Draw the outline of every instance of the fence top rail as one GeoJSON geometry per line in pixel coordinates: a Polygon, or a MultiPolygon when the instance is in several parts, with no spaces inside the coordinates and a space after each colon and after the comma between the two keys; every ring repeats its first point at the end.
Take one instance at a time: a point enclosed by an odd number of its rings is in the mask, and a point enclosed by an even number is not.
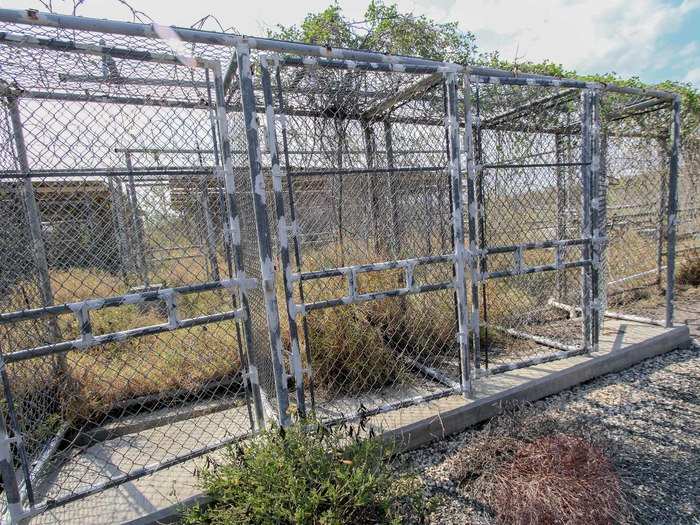
{"type": "MultiPolygon", "coordinates": [[[[34,9],[4,9],[0,10],[0,22],[50,27],[72,30],[113,34],[154,39],[178,38],[186,42],[231,47],[246,47],[263,51],[318,57],[325,59],[390,65],[395,64],[406,66],[431,67],[438,71],[464,71],[474,75],[491,78],[524,79],[538,80],[549,85],[566,85],[572,87],[596,88],[608,91],[627,94],[643,95],[667,99],[677,99],[679,95],[659,90],[649,90],[603,83],[596,83],[559,79],[541,75],[518,73],[482,66],[465,66],[453,63],[400,55],[393,55],[376,52],[335,47],[225,33],[172,26],[127,22],[42,12],[34,9]]],[[[318,62],[325,66],[323,61],[318,62]]]]}

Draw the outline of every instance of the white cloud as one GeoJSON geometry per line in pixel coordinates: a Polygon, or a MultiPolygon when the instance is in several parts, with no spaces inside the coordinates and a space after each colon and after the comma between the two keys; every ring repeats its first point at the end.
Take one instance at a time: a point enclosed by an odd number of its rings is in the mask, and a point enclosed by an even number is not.
{"type": "MultiPolygon", "coordinates": [[[[541,60],[547,58],[582,71],[599,72],[613,70],[621,74],[633,74],[650,68],[660,69],[669,65],[678,55],[659,46],[659,38],[679,28],[685,15],[700,7],[700,0],[686,0],[675,6],[664,0],[527,0],[515,1],[493,0],[456,0],[445,13],[444,17],[458,20],[461,26],[475,32],[482,47],[501,51],[504,57],[511,59],[517,55],[521,60],[541,60]]],[[[686,58],[697,58],[697,48],[686,49],[686,58]]]]}
{"type": "Polygon", "coordinates": [[[688,71],[684,79],[684,81],[688,82],[700,89],[700,67],[698,67],[688,71]]]}

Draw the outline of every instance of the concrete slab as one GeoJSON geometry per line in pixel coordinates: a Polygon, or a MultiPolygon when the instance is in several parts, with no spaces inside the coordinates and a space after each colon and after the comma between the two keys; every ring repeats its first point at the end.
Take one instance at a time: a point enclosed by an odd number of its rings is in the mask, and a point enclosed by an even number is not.
{"type": "MultiPolygon", "coordinates": [[[[418,406],[410,407],[371,418],[370,424],[382,429],[386,439],[394,440],[404,449],[414,448],[464,429],[497,414],[501,403],[508,400],[534,401],[602,375],[626,368],[644,359],[667,352],[690,341],[688,326],[678,326],[670,329],[626,321],[606,320],[599,352],[512,371],[478,380],[472,395],[467,399],[461,396],[452,396],[418,406]]],[[[127,471],[135,465],[153,463],[163,459],[163,440],[168,440],[176,450],[168,450],[167,456],[186,452],[194,440],[219,439],[247,426],[247,416],[242,409],[231,409],[125,435],[118,438],[122,443],[107,442],[91,447],[64,466],[47,486],[45,494],[50,497],[57,497],[56,486],[78,488],[90,483],[103,481],[111,475],[127,471]]],[[[34,518],[31,524],[101,524],[124,523],[138,524],[170,522],[183,506],[202,500],[194,473],[207,459],[199,458],[76,501],[34,518]]]]}

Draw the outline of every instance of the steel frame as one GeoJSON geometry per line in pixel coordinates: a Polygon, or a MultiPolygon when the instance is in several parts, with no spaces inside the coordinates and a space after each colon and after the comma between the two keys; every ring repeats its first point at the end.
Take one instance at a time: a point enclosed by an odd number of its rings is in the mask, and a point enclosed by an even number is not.
{"type": "MultiPolygon", "coordinates": [[[[529,75],[514,76],[505,71],[367,52],[184,29],[172,28],[184,42],[224,46],[236,50],[224,76],[219,61],[195,58],[193,64],[214,76],[196,87],[214,88],[215,97],[203,102],[26,91],[7,86],[2,87],[9,105],[19,165],[17,173],[3,173],[4,178],[22,179],[37,264],[41,275],[43,307],[0,314],[0,324],[72,313],[79,322],[81,338],[63,342],[56,325],[50,344],[4,354],[0,363],[12,438],[4,417],[0,418],[0,465],[11,522],[16,522],[74,500],[207,453],[234,441],[226,440],[153,467],[144,468],[72,496],[43,504],[34,501],[27,458],[20,461],[26,483],[22,491],[14,469],[12,444],[22,456],[20,434],[13,415],[11,391],[5,370],[7,364],[46,355],[59,355],[133,337],[229,319],[241,324],[246,350],[253,347],[248,288],[262,288],[275,386],[276,407],[273,414],[258,379],[257,364],[249,353],[241,356],[246,378],[246,396],[250,395],[255,413],[250,429],[261,428],[272,415],[280,426],[290,425],[289,400],[276,292],[272,234],[267,219],[267,202],[255,114],[265,114],[277,226],[276,232],[291,340],[291,364],[297,407],[301,416],[307,413],[304,377],[313,378],[311,350],[306,346],[306,369],[302,361],[298,322],[305,333],[307,313],[314,310],[438,290],[455,291],[461,376],[459,384],[423,366],[423,372],[449,387],[439,392],[410,398],[329,420],[330,424],[359,419],[454,394],[469,395],[474,378],[597,350],[604,311],[599,272],[605,241],[601,195],[601,149],[600,97],[607,92],[649,97],[624,111],[639,112],[671,102],[673,115],[667,209],[666,326],[672,326],[673,315],[680,131],[680,99],[672,93],[529,75]],[[217,175],[224,180],[229,261],[235,277],[194,285],[58,305],[54,304],[31,177],[52,175],[30,170],[17,100],[24,98],[175,107],[210,110],[217,175]],[[425,85],[443,84],[446,91],[445,122],[424,122],[445,126],[451,198],[452,251],[441,255],[305,272],[301,271],[298,229],[292,195],[291,177],[321,175],[313,171],[293,172],[288,157],[286,127],[282,127],[284,167],[279,155],[273,78],[277,85],[277,104],[281,114],[315,115],[284,108],[279,72],[281,64],[287,66],[424,74],[416,89],[410,89],[353,118],[370,119],[387,112],[393,103],[413,97],[425,85]],[[580,267],[584,286],[582,301],[584,345],[580,348],[559,347],[561,351],[482,371],[479,287],[484,281],[510,276],[580,267]],[[583,196],[581,237],[505,246],[486,246],[478,240],[481,216],[478,179],[483,170],[506,167],[539,167],[568,166],[581,168],[583,196]],[[504,125],[514,116],[506,113],[489,122],[474,114],[472,85],[486,84],[567,88],[560,96],[569,99],[579,90],[583,112],[579,130],[559,129],[557,134],[580,133],[582,137],[582,162],[481,164],[477,150],[481,130],[504,125]],[[247,150],[261,272],[260,281],[246,277],[242,260],[240,220],[227,114],[242,111],[246,128],[247,150]],[[168,317],[166,324],[94,336],[89,311],[151,301],[165,301],[168,317]],[[232,291],[233,310],[189,319],[178,318],[177,295],[224,288],[232,291]],[[356,287],[358,273],[403,268],[405,286],[391,290],[359,294],[356,287]],[[344,297],[305,303],[302,282],[332,276],[345,277],[349,291],[344,297]],[[452,263],[453,281],[416,285],[412,276],[417,265],[452,263]],[[523,258],[525,250],[554,248],[553,264],[526,267],[523,258]],[[513,253],[514,268],[488,272],[488,255],[513,253]],[[255,85],[251,76],[251,50],[281,53],[261,56],[261,87],[255,85]],[[563,262],[561,254],[565,246],[583,246],[581,260],[563,262]],[[234,81],[242,96],[239,104],[228,101],[234,81]],[[286,216],[282,181],[289,190],[290,221],[286,216]],[[257,104],[255,92],[261,88],[265,105],[257,104]],[[293,265],[289,243],[290,232],[297,265],[293,265]],[[466,179],[462,180],[462,154],[466,161],[466,179]],[[295,282],[301,303],[295,302],[295,282]],[[471,279],[468,300],[466,278],[471,279]],[[26,496],[31,508],[23,507],[26,496]]],[[[0,8],[1,22],[158,39],[154,26],[0,8]]],[[[0,44],[178,65],[183,58],[172,54],[84,44],[1,32],[0,44]]],[[[391,125],[414,122],[409,118],[385,118],[387,168],[345,169],[346,175],[403,170],[392,161],[391,125]]],[[[134,197],[134,174],[126,151],[127,169],[121,174],[109,169],[106,175],[128,177],[134,197]]],[[[315,404],[312,380],[308,381],[311,407],[315,404]]],[[[401,228],[392,209],[393,231],[401,228]]],[[[445,168],[427,165],[423,170],[434,171],[445,168]]],[[[207,170],[192,170],[206,175],[207,170]]]]}

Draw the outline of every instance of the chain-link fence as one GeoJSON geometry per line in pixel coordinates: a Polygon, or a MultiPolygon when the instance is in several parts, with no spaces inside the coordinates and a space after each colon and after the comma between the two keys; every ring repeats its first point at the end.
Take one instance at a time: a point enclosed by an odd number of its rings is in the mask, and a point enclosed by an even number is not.
{"type": "MultiPolygon", "coordinates": [[[[513,77],[503,72],[427,61],[186,30],[173,31],[121,23],[3,10],[0,42],[3,112],[0,134],[0,203],[3,213],[0,262],[3,295],[0,325],[3,388],[0,465],[11,518],[32,515],[205,454],[248,437],[270,423],[286,425],[295,417],[313,416],[329,423],[371,417],[450,395],[466,395],[479,377],[596,349],[606,303],[629,304],[641,282],[654,287],[673,269],[675,224],[693,224],[693,204],[682,198],[678,222],[674,220],[678,137],[672,138],[672,96],[573,81],[513,77]]],[[[679,184],[692,185],[690,156],[679,184]]],[[[678,244],[685,243],[696,224],[679,230],[678,244]]]]}

